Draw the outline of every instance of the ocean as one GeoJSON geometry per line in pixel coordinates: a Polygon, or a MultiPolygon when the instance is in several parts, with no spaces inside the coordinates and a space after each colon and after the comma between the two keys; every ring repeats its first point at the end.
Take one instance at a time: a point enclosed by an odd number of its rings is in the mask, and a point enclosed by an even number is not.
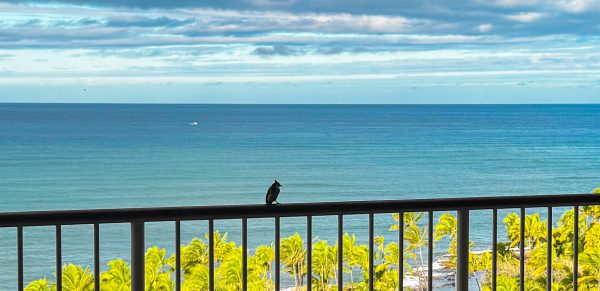
{"type": "MultiPolygon", "coordinates": [[[[403,199],[575,193],[588,193],[600,184],[600,105],[146,105],[104,104],[0,104],[0,212],[17,211],[264,203],[265,191],[275,178],[283,185],[280,203],[332,201],[403,199]]],[[[45,276],[52,278],[54,271],[54,227],[33,227],[25,229],[25,278],[27,282],[45,276]]],[[[63,231],[63,262],[93,266],[92,226],[64,226],[63,231]]],[[[125,224],[101,225],[101,247],[102,265],[114,258],[129,259],[129,226],[125,224]]],[[[0,290],[16,290],[16,232],[14,228],[0,229],[0,250],[4,255],[0,270],[0,290]]],[[[174,249],[173,223],[148,223],[146,245],[160,245],[172,253],[174,249]]],[[[471,223],[471,238],[479,249],[490,248],[490,211],[477,211],[471,223]]],[[[251,245],[273,242],[273,223],[268,218],[249,221],[251,245]]],[[[335,217],[322,217],[314,220],[315,236],[335,242],[335,217]]],[[[358,215],[345,218],[346,230],[357,234],[361,242],[367,240],[367,217],[358,215]]],[[[181,242],[186,243],[193,237],[203,237],[207,224],[203,222],[183,222],[181,242]]],[[[240,221],[217,221],[216,228],[240,243],[240,221]]],[[[305,231],[303,218],[282,219],[282,236],[305,231]]],[[[377,215],[376,234],[393,237],[387,228],[393,223],[389,215],[377,215]]],[[[445,250],[441,243],[435,253],[442,254],[445,250]]]]}

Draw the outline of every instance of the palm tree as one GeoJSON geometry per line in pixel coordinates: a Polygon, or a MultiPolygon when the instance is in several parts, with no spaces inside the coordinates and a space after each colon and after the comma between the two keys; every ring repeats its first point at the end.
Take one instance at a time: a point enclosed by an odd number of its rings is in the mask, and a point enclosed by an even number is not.
{"type": "Polygon", "coordinates": [[[265,281],[267,286],[272,285],[272,281],[271,272],[272,264],[275,256],[272,244],[268,246],[261,245],[255,250],[255,254],[252,260],[253,262],[252,267],[252,271],[259,274],[263,281],[265,281]]]}
{"type": "MultiPolygon", "coordinates": [[[[417,256],[419,263],[420,267],[419,271],[417,275],[419,279],[419,290],[424,290],[426,281],[426,273],[424,272],[425,268],[425,263],[423,255],[423,248],[428,245],[427,238],[427,228],[422,228],[417,225],[418,219],[414,219],[408,221],[404,231],[404,238],[408,245],[406,246],[406,250],[414,252],[417,256]]],[[[417,217],[412,215],[410,216],[417,217]]]]}
{"type": "MultiPolygon", "coordinates": [[[[405,212],[404,215],[404,225],[405,229],[408,225],[418,223],[421,219],[424,213],[420,212],[405,212]]],[[[399,215],[395,213],[391,215],[393,219],[396,223],[390,226],[389,231],[398,231],[399,227],[399,215]]]]}
{"type": "MultiPolygon", "coordinates": [[[[386,272],[389,273],[393,273],[393,279],[395,280],[397,289],[398,281],[397,283],[400,260],[399,262],[399,246],[397,242],[393,242],[386,245],[385,247],[383,259],[385,265],[389,266],[396,265],[397,269],[392,272],[386,272]]],[[[414,252],[408,251],[405,247],[404,252],[404,258],[403,262],[404,266],[404,270],[408,270],[408,273],[412,273],[412,268],[410,264],[405,260],[407,259],[412,260],[416,260],[416,256],[414,252]]],[[[386,281],[385,275],[384,278],[381,278],[380,281],[386,281]]],[[[365,258],[368,262],[368,253],[365,258]]]]}
{"type": "Polygon", "coordinates": [[[473,276],[475,280],[479,290],[481,290],[481,284],[477,272],[485,271],[486,270],[491,269],[491,257],[492,257],[490,252],[486,252],[479,254],[469,253],[469,271],[473,276]]]}
{"type": "Polygon", "coordinates": [[[108,261],[109,270],[101,274],[101,291],[129,291],[131,282],[131,273],[128,264],[121,259],[117,259],[119,260],[108,261]]]}
{"type": "Polygon", "coordinates": [[[526,264],[527,272],[528,272],[527,276],[534,277],[546,276],[546,271],[547,265],[546,267],[547,253],[547,243],[539,247],[535,248],[530,252],[531,254],[526,264]]]}
{"type": "Polygon", "coordinates": [[[88,266],[84,270],[81,266],[77,266],[72,264],[68,264],[63,267],[62,274],[62,280],[63,284],[62,289],[65,291],[94,291],[94,277],[88,266]]]}
{"type": "Polygon", "coordinates": [[[514,278],[504,277],[498,277],[497,287],[497,291],[518,291],[520,288],[518,281],[514,278]]]}
{"type": "Polygon", "coordinates": [[[336,259],[336,253],[334,247],[330,247],[327,243],[327,241],[317,241],[313,246],[313,271],[315,275],[314,282],[316,286],[317,290],[330,290],[329,280],[335,277],[336,259]]]}
{"type": "Polygon", "coordinates": [[[42,279],[36,280],[29,283],[24,289],[26,291],[53,291],[56,289],[53,283],[48,282],[46,278],[42,279]]]}
{"type": "MultiPolygon", "coordinates": [[[[183,273],[189,273],[194,266],[201,265],[208,265],[208,245],[198,238],[194,238],[188,245],[182,245],[180,249],[181,255],[181,268],[183,273]]],[[[174,254],[170,259],[169,263],[173,268],[175,265],[175,259],[174,254]]]]}
{"type": "Polygon", "coordinates": [[[600,248],[600,223],[598,222],[592,222],[590,227],[588,228],[586,232],[582,234],[583,241],[583,245],[584,245],[586,249],[595,249],[600,248]]]}
{"type": "MultiPolygon", "coordinates": [[[[599,222],[600,220],[600,206],[585,206],[582,208],[582,212],[588,215],[590,215],[595,222],[599,222]]],[[[599,188],[595,188],[592,192],[592,194],[600,194],[600,186],[599,188]]]]}
{"type": "MultiPolygon", "coordinates": [[[[420,212],[405,212],[403,217],[404,225],[403,223],[404,231],[404,240],[409,243],[405,245],[404,252],[413,253],[420,266],[420,269],[417,275],[419,279],[419,290],[423,290],[425,285],[424,270],[423,247],[427,246],[427,230],[418,226],[418,222],[421,220],[424,213],[420,212]]],[[[399,225],[400,218],[398,214],[393,214],[392,216],[395,222],[389,229],[391,231],[398,231],[400,226],[399,225]]]]}
{"type": "Polygon", "coordinates": [[[452,215],[448,213],[443,213],[439,218],[439,222],[435,226],[434,235],[434,239],[437,241],[447,236],[447,237],[451,238],[450,248],[449,249],[449,253],[451,253],[450,250],[456,248],[456,243],[457,223],[456,218],[452,215]]]}
{"type": "Polygon", "coordinates": [[[597,249],[589,249],[585,251],[579,255],[579,262],[582,268],[583,274],[579,279],[580,284],[596,285],[599,291],[600,289],[600,249],[596,248],[597,249]]]}
{"type": "MultiPolygon", "coordinates": [[[[534,214],[525,216],[525,246],[531,249],[537,247],[547,240],[547,222],[540,220],[539,212],[534,214]]],[[[520,217],[515,213],[511,213],[503,220],[507,228],[507,236],[511,241],[511,247],[515,247],[519,245],[521,241],[520,234],[520,217]]]]}
{"type": "Polygon", "coordinates": [[[305,261],[305,257],[306,251],[304,247],[303,241],[299,234],[297,233],[287,238],[284,238],[281,242],[281,259],[284,263],[283,267],[285,272],[292,274],[295,284],[295,289],[298,290],[303,284],[303,279],[306,274],[306,270],[304,269],[305,261]]]}
{"type": "MultiPolygon", "coordinates": [[[[567,211],[563,214],[558,222],[558,228],[554,231],[553,236],[553,244],[557,251],[557,255],[562,256],[573,256],[574,223],[574,210],[572,209],[567,211]]],[[[580,235],[578,244],[580,244],[587,234],[588,227],[587,222],[588,217],[584,214],[579,216],[579,230],[580,235]]]]}
{"type": "Polygon", "coordinates": [[[217,287],[218,290],[242,290],[242,251],[241,247],[235,247],[222,261],[222,262],[218,268],[217,271],[218,282],[217,287]]]}
{"type": "Polygon", "coordinates": [[[272,290],[274,286],[272,280],[268,279],[266,274],[270,271],[262,259],[255,255],[248,257],[248,286],[249,290],[272,290]]]}
{"type": "Polygon", "coordinates": [[[174,283],[171,279],[172,268],[165,270],[165,269],[169,264],[169,258],[167,260],[166,249],[160,249],[156,246],[155,246],[148,249],[145,256],[145,290],[174,290],[174,283]]]}
{"type": "Polygon", "coordinates": [[[345,233],[343,239],[343,258],[344,262],[348,264],[347,274],[349,272],[351,281],[350,284],[353,285],[354,283],[353,272],[356,266],[361,267],[365,270],[363,263],[366,262],[368,263],[368,246],[364,244],[358,245],[356,243],[356,234],[351,236],[347,233],[345,233]]]}
{"type": "MultiPolygon", "coordinates": [[[[333,271],[333,277],[335,281],[335,285],[333,286],[337,286],[341,283],[343,287],[343,278],[339,278],[338,275],[338,259],[337,252],[338,254],[339,244],[340,242],[336,242],[333,246],[332,249],[333,255],[334,253],[333,260],[333,267],[332,265],[333,271]]],[[[343,270],[343,263],[342,265],[342,272],[343,270]]],[[[343,262],[343,256],[342,258],[342,264],[343,262]]]]}
{"type": "MultiPolygon", "coordinates": [[[[236,248],[235,242],[229,242],[227,233],[221,235],[218,230],[214,232],[214,246],[215,264],[223,260],[232,250],[236,248]]],[[[208,233],[205,236],[208,241],[208,233]]]]}
{"type": "Polygon", "coordinates": [[[538,247],[547,240],[547,222],[540,219],[540,213],[535,213],[526,217],[525,224],[525,236],[527,240],[527,245],[532,249],[538,247]]]}
{"type": "Polygon", "coordinates": [[[209,273],[208,266],[204,264],[198,264],[188,269],[184,274],[182,289],[184,291],[207,291],[209,288],[209,273]]]}

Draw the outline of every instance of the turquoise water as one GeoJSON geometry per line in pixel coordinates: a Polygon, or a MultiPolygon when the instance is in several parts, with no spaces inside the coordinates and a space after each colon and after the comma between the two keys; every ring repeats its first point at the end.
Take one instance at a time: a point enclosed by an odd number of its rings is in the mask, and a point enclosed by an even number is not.
{"type": "MultiPolygon", "coordinates": [[[[600,185],[600,105],[402,105],[386,106],[364,105],[124,105],[0,104],[0,211],[169,206],[263,203],[265,191],[276,177],[283,185],[281,203],[383,199],[401,199],[556,193],[586,193],[600,185]]],[[[37,227],[25,230],[26,278],[52,277],[54,244],[53,228],[37,227]]],[[[92,265],[92,226],[68,226],[63,230],[64,262],[92,265]]],[[[104,225],[102,229],[101,251],[103,263],[117,257],[129,258],[129,229],[127,225],[104,225]]],[[[0,234],[0,250],[7,256],[0,268],[0,289],[11,290],[16,287],[15,229],[1,229],[0,234]]],[[[148,224],[148,245],[158,244],[173,250],[173,223],[148,224]]],[[[251,244],[271,242],[273,225],[270,220],[251,221],[251,244]]],[[[472,239],[483,244],[489,241],[489,215],[482,211],[472,223],[472,239]]],[[[334,218],[320,218],[315,221],[316,235],[334,241],[334,218]]],[[[355,231],[366,239],[366,217],[358,216],[345,219],[348,231],[355,231]]],[[[204,232],[206,225],[203,221],[183,224],[183,242],[204,232]]],[[[239,242],[239,221],[222,221],[215,225],[239,242]]],[[[304,219],[286,219],[281,227],[284,233],[303,232],[304,219]]],[[[388,215],[380,215],[377,224],[378,232],[384,234],[391,221],[388,215]]]]}

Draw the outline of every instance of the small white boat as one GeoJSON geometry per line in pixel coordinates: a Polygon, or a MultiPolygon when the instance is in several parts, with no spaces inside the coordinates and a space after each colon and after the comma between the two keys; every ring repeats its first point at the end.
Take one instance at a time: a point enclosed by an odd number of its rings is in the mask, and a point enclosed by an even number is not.
{"type": "Polygon", "coordinates": [[[195,121],[190,123],[188,124],[190,125],[197,126],[198,124],[199,123],[195,121]]]}

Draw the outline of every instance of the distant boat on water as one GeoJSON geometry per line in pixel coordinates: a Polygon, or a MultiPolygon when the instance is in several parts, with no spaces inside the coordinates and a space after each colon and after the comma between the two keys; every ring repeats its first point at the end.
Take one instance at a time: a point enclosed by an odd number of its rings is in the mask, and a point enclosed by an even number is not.
{"type": "Polygon", "coordinates": [[[198,124],[198,122],[194,121],[188,124],[190,125],[197,126],[198,124]]]}

